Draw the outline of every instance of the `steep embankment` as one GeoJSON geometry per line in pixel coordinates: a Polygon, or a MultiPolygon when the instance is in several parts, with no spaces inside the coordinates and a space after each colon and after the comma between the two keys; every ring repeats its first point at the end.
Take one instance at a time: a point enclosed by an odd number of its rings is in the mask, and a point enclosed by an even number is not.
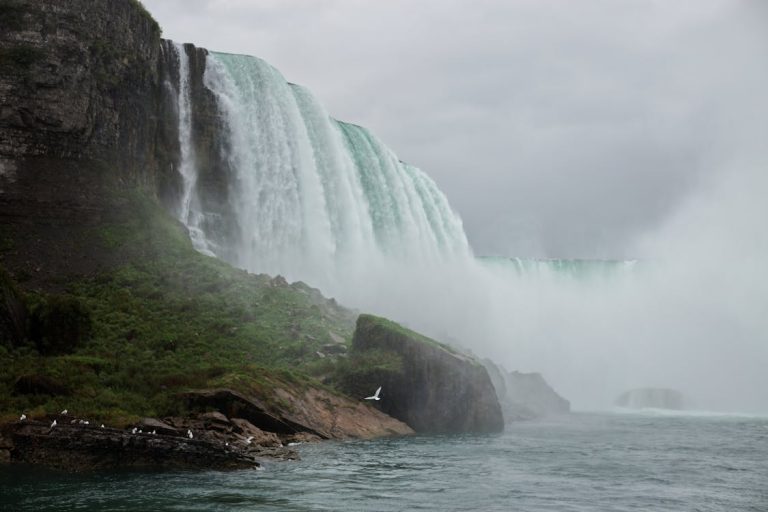
{"type": "Polygon", "coordinates": [[[382,411],[407,423],[417,432],[433,433],[500,432],[504,426],[501,410],[491,381],[484,367],[474,358],[455,352],[449,347],[404,328],[393,322],[370,315],[361,315],[358,319],[352,346],[352,357],[340,373],[341,385],[353,396],[365,397],[382,385],[381,400],[375,403],[382,411]]]}

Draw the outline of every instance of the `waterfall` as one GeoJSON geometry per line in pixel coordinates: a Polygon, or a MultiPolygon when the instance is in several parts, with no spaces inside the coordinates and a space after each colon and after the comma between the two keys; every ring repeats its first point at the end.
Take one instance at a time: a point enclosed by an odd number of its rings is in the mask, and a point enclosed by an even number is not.
{"type": "Polygon", "coordinates": [[[213,256],[214,254],[208,243],[204,232],[201,227],[203,215],[197,204],[197,169],[192,132],[192,121],[193,109],[190,82],[190,74],[189,57],[183,44],[173,42],[171,46],[178,61],[178,69],[179,81],[175,91],[177,102],[178,131],[180,155],[178,169],[182,179],[182,195],[178,206],[177,217],[188,229],[193,246],[200,252],[213,256]]]}
{"type": "MultiPolygon", "coordinates": [[[[386,316],[445,342],[463,345],[510,368],[540,372],[578,408],[607,406],[621,390],[657,384],[689,391],[692,384],[717,393],[711,377],[718,363],[731,357],[733,340],[745,347],[764,337],[763,300],[744,300],[740,294],[746,287],[729,272],[709,271],[720,280],[705,279],[694,264],[706,251],[661,262],[647,257],[640,263],[629,261],[534,260],[474,257],[459,218],[435,183],[423,172],[401,160],[366,128],[333,119],[307,89],[287,82],[276,69],[254,57],[197,51],[175,44],[180,78],[175,88],[178,110],[180,155],[178,167],[184,185],[178,216],[187,226],[196,248],[253,272],[261,272],[307,282],[346,305],[386,316]]],[[[754,264],[739,273],[747,283],[754,264]]],[[[754,358],[755,371],[764,371],[759,358],[754,358]]],[[[683,235],[669,240],[688,240],[683,235]]]]}
{"type": "Polygon", "coordinates": [[[253,57],[217,53],[209,55],[204,79],[206,87],[216,96],[229,142],[226,159],[235,173],[236,182],[231,197],[239,231],[235,241],[236,264],[253,271],[284,275],[291,279],[301,279],[335,291],[340,280],[365,266],[391,261],[428,264],[454,257],[469,257],[470,251],[461,222],[433,181],[417,168],[401,162],[391,150],[364,128],[333,120],[307,89],[287,82],[278,71],[264,61],[253,57]]]}

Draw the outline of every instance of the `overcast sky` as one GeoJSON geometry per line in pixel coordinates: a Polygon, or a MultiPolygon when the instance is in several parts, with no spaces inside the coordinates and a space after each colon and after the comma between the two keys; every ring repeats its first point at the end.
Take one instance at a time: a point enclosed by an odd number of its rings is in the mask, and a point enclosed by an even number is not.
{"type": "Polygon", "coordinates": [[[466,230],[476,253],[516,256],[612,258],[632,257],[634,241],[661,227],[702,182],[728,170],[712,163],[740,150],[738,141],[762,120],[748,119],[751,105],[766,102],[768,2],[728,0],[369,0],[142,0],[163,27],[165,37],[215,50],[256,55],[276,66],[288,80],[308,86],[336,118],[369,127],[404,160],[418,166],[435,179],[464,220],[466,230]]]}

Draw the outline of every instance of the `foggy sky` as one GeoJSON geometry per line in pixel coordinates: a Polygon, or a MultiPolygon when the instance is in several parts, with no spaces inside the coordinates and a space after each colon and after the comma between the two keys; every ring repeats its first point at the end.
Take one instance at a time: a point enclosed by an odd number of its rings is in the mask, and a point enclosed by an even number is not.
{"type": "Polygon", "coordinates": [[[334,117],[366,126],[386,142],[402,159],[419,167],[435,179],[461,217],[476,253],[513,256],[615,258],[633,257],[635,244],[669,220],[711,176],[728,170],[708,163],[713,157],[724,159],[740,151],[739,140],[763,120],[749,119],[750,105],[762,103],[768,89],[765,36],[768,17],[764,4],[726,0],[517,0],[417,0],[358,1],[350,0],[142,0],[164,29],[164,37],[221,51],[256,55],[276,66],[288,80],[308,86],[334,117]]]}

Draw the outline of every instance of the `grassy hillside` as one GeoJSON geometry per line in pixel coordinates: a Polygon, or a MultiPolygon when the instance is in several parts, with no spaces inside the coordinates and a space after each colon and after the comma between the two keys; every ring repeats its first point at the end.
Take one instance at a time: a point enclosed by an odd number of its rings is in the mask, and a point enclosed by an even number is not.
{"type": "MultiPolygon", "coordinates": [[[[278,382],[300,385],[331,370],[332,364],[316,354],[325,345],[350,341],[356,316],[302,283],[288,284],[282,279],[250,274],[194,251],[183,227],[165,213],[154,201],[137,192],[121,198],[121,213],[95,225],[70,227],[79,249],[67,258],[99,259],[91,265],[71,263],[79,268],[97,268],[94,272],[82,271],[71,275],[60,272],[41,282],[32,269],[9,268],[18,288],[24,308],[25,333],[20,340],[0,333],[0,383],[0,414],[9,419],[24,411],[34,416],[64,409],[114,423],[123,423],[144,415],[160,416],[180,412],[173,395],[186,389],[224,385],[270,400],[270,389],[278,382]],[[44,286],[55,279],[55,287],[44,286]]],[[[20,246],[7,231],[0,246],[0,253],[20,246]]]]}

